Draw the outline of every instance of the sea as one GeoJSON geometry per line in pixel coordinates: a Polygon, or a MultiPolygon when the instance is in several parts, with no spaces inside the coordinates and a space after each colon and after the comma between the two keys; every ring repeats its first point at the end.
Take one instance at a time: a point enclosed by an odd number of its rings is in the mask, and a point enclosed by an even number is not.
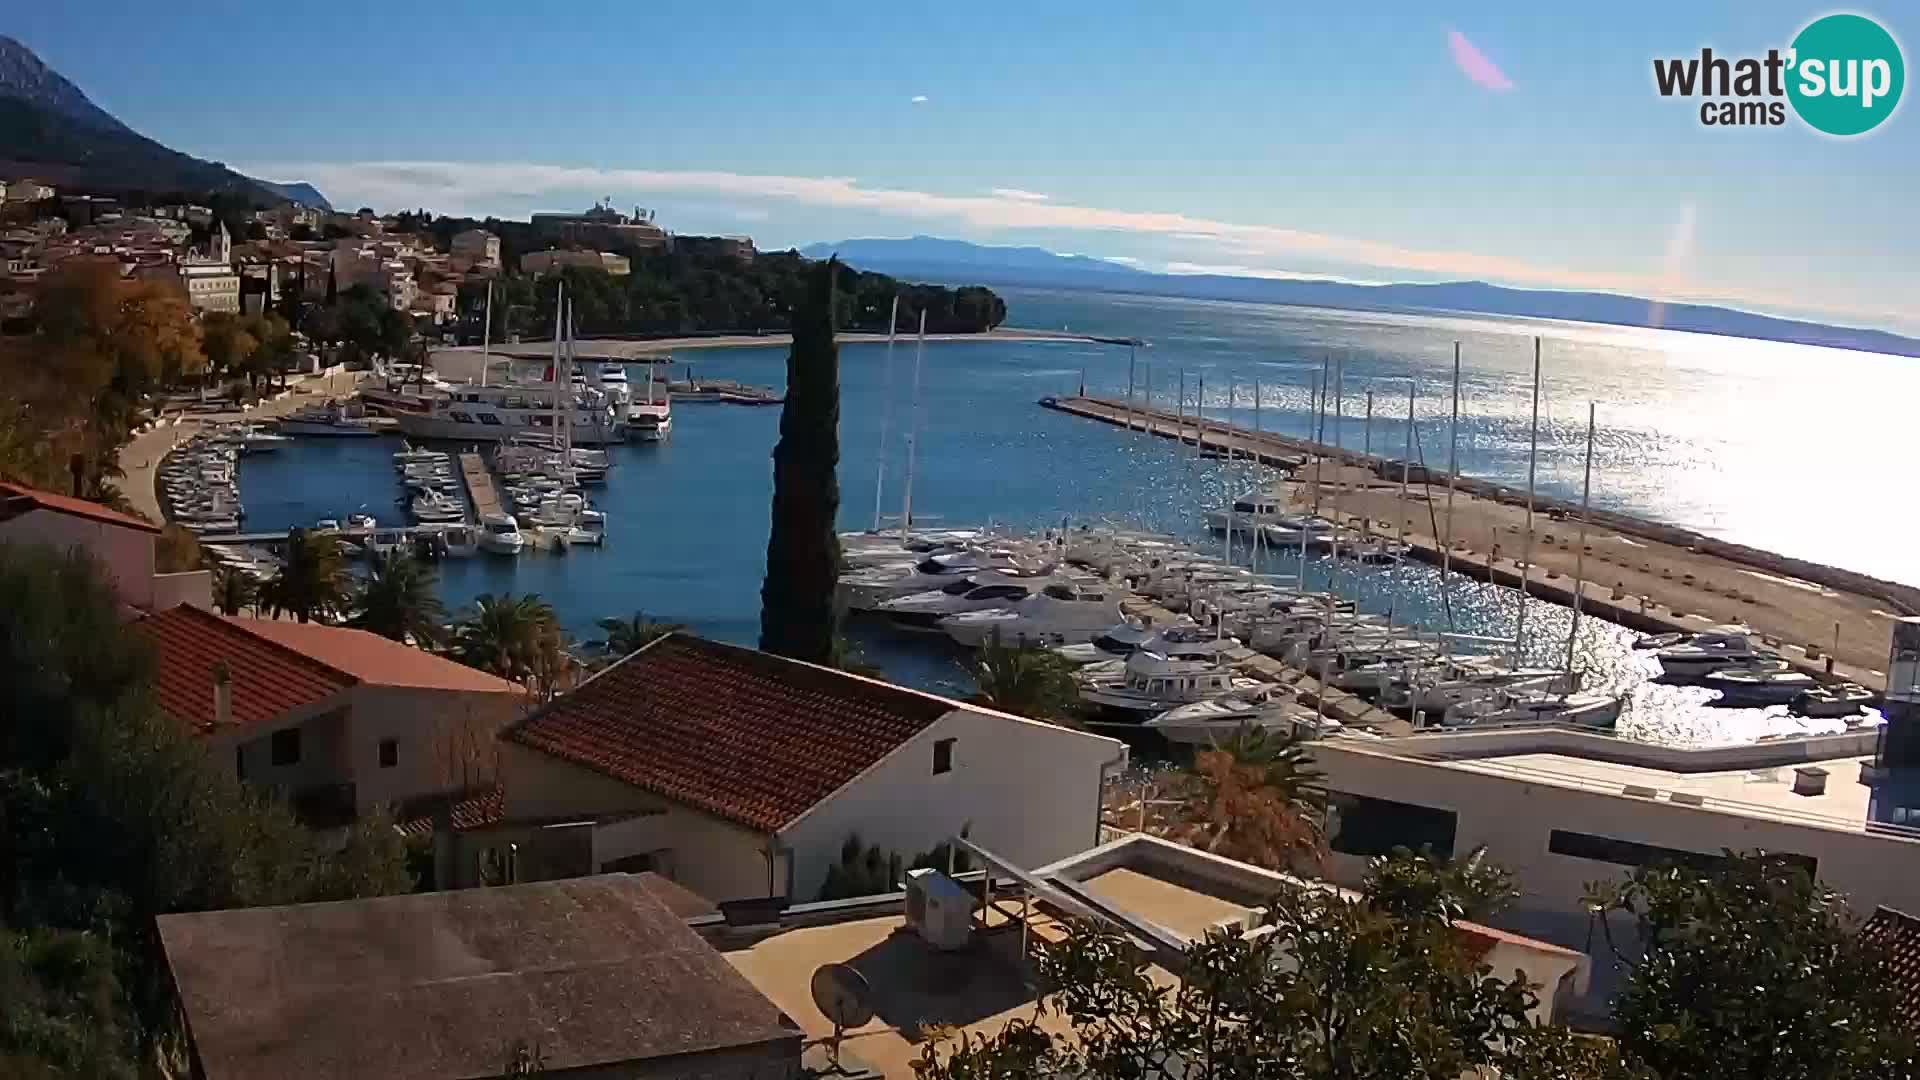
{"type": "MultiPolygon", "coordinates": [[[[1327,426],[1327,440],[1398,456],[1407,444],[1410,387],[1417,459],[1447,461],[1456,346],[1461,370],[1457,454],[1463,475],[1523,485],[1527,475],[1536,338],[1542,366],[1537,483],[1543,493],[1579,499],[1590,401],[1597,411],[1592,503],[1893,580],[1920,584],[1920,548],[1901,542],[1920,507],[1904,498],[1903,437],[1920,384],[1920,364],[1895,356],[1660,330],[1464,314],[1360,312],[1118,294],[1004,288],[1009,325],[1141,340],[1141,347],[1068,341],[976,341],[841,347],[840,526],[852,530],[899,522],[910,476],[914,523],[1042,528],[1098,522],[1164,531],[1219,548],[1202,526],[1202,513],[1268,479],[1254,465],[1200,459],[1173,442],[1040,408],[1040,398],[1077,392],[1146,399],[1168,406],[1181,391],[1210,418],[1307,436],[1325,363],[1338,361],[1343,424],[1327,426]]],[[[576,640],[592,641],[598,619],[644,613],[723,641],[756,642],[779,408],[679,402],[669,442],[615,446],[608,484],[589,495],[609,515],[606,547],[442,562],[439,593],[455,612],[481,594],[536,593],[551,602],[576,640]]],[[[245,457],[239,473],[249,532],[277,530],[363,510],[385,521],[406,521],[390,459],[398,439],[299,441],[274,454],[245,457]]],[[[1710,691],[1653,684],[1625,629],[1585,618],[1574,649],[1591,685],[1630,693],[1620,731],[1649,741],[1702,745],[1837,728],[1836,724],[1704,706],[1710,691]]],[[[1311,558],[1306,579],[1410,624],[1466,633],[1511,637],[1519,615],[1517,594],[1413,564],[1378,569],[1311,558]]],[[[970,690],[964,655],[941,639],[855,623],[849,631],[868,659],[892,679],[947,694],[970,690]]],[[[782,387],[785,348],[688,349],[674,354],[674,373],[782,387]]],[[[1564,661],[1571,614],[1554,603],[1529,601],[1525,643],[1534,661],[1564,661]]]]}

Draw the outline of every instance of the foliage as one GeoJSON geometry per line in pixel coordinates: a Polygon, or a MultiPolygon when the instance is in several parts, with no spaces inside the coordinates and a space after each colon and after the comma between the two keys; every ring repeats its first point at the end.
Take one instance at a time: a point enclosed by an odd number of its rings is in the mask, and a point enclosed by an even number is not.
{"type": "Polygon", "coordinates": [[[117,603],[102,571],[85,554],[0,544],[0,715],[35,719],[0,726],[0,926],[0,1017],[0,1067],[10,1074],[129,1076],[135,1062],[175,1036],[176,1008],[155,935],[154,916],[169,912],[371,895],[403,890],[409,885],[392,830],[367,822],[336,846],[300,828],[285,807],[246,787],[192,733],[154,708],[146,696],[152,663],[143,638],[119,620],[117,603]]]}
{"type": "Polygon", "coordinates": [[[282,568],[260,590],[259,602],[272,614],[290,613],[302,624],[312,621],[333,622],[346,613],[351,593],[349,577],[337,538],[331,534],[297,527],[289,530],[282,568]]]}
{"type": "MultiPolygon", "coordinates": [[[[904,870],[930,868],[945,872],[949,866],[949,842],[944,842],[908,861],[904,861],[899,854],[886,851],[876,845],[863,845],[857,833],[850,833],[843,843],[838,860],[829,867],[816,900],[827,901],[877,895],[896,891],[904,877],[904,870]]],[[[951,852],[953,873],[965,873],[971,869],[971,857],[964,849],[951,852]]],[[[970,825],[960,830],[963,837],[969,832],[970,825]]]]}
{"type": "Polygon", "coordinates": [[[597,621],[597,625],[606,635],[601,644],[609,660],[623,658],[667,634],[683,629],[683,624],[659,621],[648,618],[643,611],[635,611],[630,618],[604,618],[597,621]]]}
{"type": "Polygon", "coordinates": [[[1365,894],[1351,898],[1334,890],[1304,885],[1273,897],[1258,934],[1216,929],[1188,946],[1181,957],[1164,959],[1182,976],[1178,984],[1164,977],[1124,935],[1102,925],[1077,924],[1065,940],[1041,943],[1036,967],[1045,992],[1033,1020],[1015,1020],[996,1036],[934,1040],[913,1067],[923,1080],[1054,1075],[1179,1080],[1254,1077],[1452,1080],[1485,1068],[1515,1077],[1595,1080],[1630,1075],[1604,1047],[1579,1041],[1563,1029],[1536,1025],[1527,1016],[1538,1000],[1522,976],[1504,980],[1476,960],[1447,920],[1430,915],[1395,917],[1365,894]],[[1037,1023],[1048,1014],[1064,1018],[1073,1036],[1055,1036],[1037,1023]]]}
{"type": "Polygon", "coordinates": [[[834,637],[826,665],[864,678],[881,679],[885,676],[880,668],[868,660],[862,646],[843,632],[837,632],[834,637]]]}
{"type": "Polygon", "coordinates": [[[212,584],[212,598],[215,608],[225,615],[236,616],[242,612],[254,608],[258,598],[258,588],[253,578],[242,572],[230,568],[214,572],[212,584]]]}
{"type": "Polygon", "coordinates": [[[997,628],[980,649],[971,667],[977,690],[973,702],[1005,712],[1034,719],[1057,721],[1072,719],[1077,710],[1079,697],[1071,663],[1047,649],[1022,643],[1013,645],[1004,644],[997,628]]]}
{"type": "Polygon", "coordinates": [[[442,638],[445,609],[435,592],[437,577],[430,566],[405,551],[395,550],[380,556],[374,563],[368,577],[357,587],[353,601],[354,612],[348,624],[394,640],[427,646],[437,643],[442,638]]]}
{"type": "Polygon", "coordinates": [[[202,567],[202,553],[198,538],[192,531],[176,524],[163,525],[155,544],[155,569],[157,573],[173,573],[197,570],[202,567]]]}
{"type": "Polygon", "coordinates": [[[1611,943],[1610,914],[1621,913],[1633,920],[1643,952],[1614,1008],[1622,1044],[1663,1077],[1714,1080],[1764,1076],[1833,1080],[1910,1077],[1920,1073],[1915,1034],[1903,1021],[1902,1007],[1881,957],[1862,944],[1849,924],[1842,897],[1816,882],[1806,869],[1781,856],[1728,854],[1718,870],[1666,866],[1636,870],[1627,880],[1590,887],[1589,904],[1611,943]]]}
{"type": "Polygon", "coordinates": [[[1460,861],[1436,855],[1426,848],[1418,853],[1397,847],[1391,857],[1381,856],[1369,860],[1364,889],[1378,907],[1398,917],[1430,916],[1450,921],[1464,919],[1483,922],[1503,910],[1517,894],[1510,872],[1486,859],[1484,846],[1460,861]]]}
{"type": "Polygon", "coordinates": [[[1172,802],[1171,818],[1154,831],[1197,848],[1270,869],[1289,871],[1316,867],[1324,849],[1323,775],[1313,767],[1306,748],[1291,734],[1280,735],[1254,725],[1244,725],[1226,744],[1197,753],[1192,767],[1163,779],[1158,799],[1172,802]]]}
{"type": "Polygon", "coordinates": [[[840,556],[835,520],[840,500],[837,480],[839,397],[838,355],[833,314],[838,263],[830,261],[815,268],[807,301],[794,318],[794,338],[787,365],[788,383],[774,458],[774,488],[762,603],[760,648],[768,652],[821,665],[831,662],[837,620],[834,603],[840,556]]]}
{"type": "Polygon", "coordinates": [[[552,607],[535,593],[520,596],[481,594],[455,624],[451,645],[453,655],[463,663],[533,688],[545,698],[557,690],[566,665],[566,642],[552,607]]]}

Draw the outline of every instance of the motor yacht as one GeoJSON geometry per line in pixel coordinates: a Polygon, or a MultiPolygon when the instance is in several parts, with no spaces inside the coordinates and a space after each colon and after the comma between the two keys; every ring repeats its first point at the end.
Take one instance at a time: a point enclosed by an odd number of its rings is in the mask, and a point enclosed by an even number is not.
{"type": "Polygon", "coordinates": [[[479,547],[493,554],[516,555],[523,551],[527,541],[512,517],[502,514],[488,514],[482,519],[479,536],[479,547]]]}
{"type": "Polygon", "coordinates": [[[1776,656],[1756,646],[1746,630],[1721,628],[1695,634],[1688,640],[1654,650],[1665,675],[1678,679],[1697,679],[1721,668],[1745,666],[1761,661],[1776,660],[1776,656]]]}
{"type": "Polygon", "coordinates": [[[1139,721],[1179,706],[1241,692],[1253,692],[1268,684],[1238,675],[1217,655],[1209,659],[1179,659],[1142,648],[1121,662],[1117,673],[1098,670],[1106,665],[1083,668],[1077,675],[1082,701],[1139,721]]]}
{"type": "Polygon", "coordinates": [[[1171,742],[1200,745],[1218,745],[1230,739],[1242,728],[1250,726],[1283,735],[1296,735],[1305,739],[1341,730],[1342,723],[1332,716],[1317,716],[1314,710],[1299,703],[1287,688],[1265,683],[1260,689],[1236,692],[1220,697],[1176,707],[1147,720],[1143,726],[1160,733],[1171,742]]]}
{"type": "Polygon", "coordinates": [[[1588,694],[1559,695],[1511,691],[1499,691],[1482,698],[1461,702],[1441,714],[1439,722],[1444,728],[1469,727],[1477,729],[1554,724],[1610,729],[1615,726],[1621,711],[1622,699],[1616,695],[1588,694]]]}
{"type": "Polygon", "coordinates": [[[982,549],[969,548],[958,551],[927,555],[906,572],[881,569],[855,571],[842,576],[837,587],[838,599],[845,608],[855,611],[875,611],[890,600],[944,587],[970,574],[995,570],[1009,576],[1036,576],[1052,572],[1053,564],[1014,550],[1004,548],[982,549]]]}
{"type": "Polygon", "coordinates": [[[415,519],[424,524],[451,523],[464,522],[466,517],[465,505],[459,500],[433,491],[419,495],[410,501],[410,510],[415,519]]]}
{"type": "Polygon", "coordinates": [[[1055,582],[1007,607],[962,612],[941,619],[938,626],[959,645],[977,649],[997,634],[1002,642],[1056,646],[1088,642],[1106,632],[1120,615],[1118,594],[1100,585],[1079,586],[1065,582],[1055,582]]]}
{"type": "Polygon", "coordinates": [[[1720,692],[1719,704],[1734,707],[1757,707],[1790,703],[1819,685],[1812,675],[1787,668],[1784,662],[1727,667],[1709,672],[1701,678],[1701,684],[1720,692]]]}
{"type": "Polygon", "coordinates": [[[357,438],[370,438],[381,434],[375,425],[367,418],[351,416],[340,405],[309,405],[278,419],[276,429],[281,435],[357,438]]]}
{"type": "Polygon", "coordinates": [[[900,628],[936,632],[940,630],[942,618],[962,613],[1010,606],[1034,594],[1048,583],[1048,579],[1011,577],[991,571],[981,571],[961,576],[940,588],[889,599],[875,609],[900,628]]]}

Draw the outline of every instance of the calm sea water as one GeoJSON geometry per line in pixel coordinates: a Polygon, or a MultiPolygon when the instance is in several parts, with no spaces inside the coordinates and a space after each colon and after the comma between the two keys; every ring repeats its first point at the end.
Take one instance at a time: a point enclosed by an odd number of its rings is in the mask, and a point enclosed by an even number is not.
{"type": "MultiPolygon", "coordinates": [[[[1578,497],[1588,400],[1599,402],[1594,502],[1893,579],[1920,582],[1920,551],[1891,539],[1912,515],[1889,466],[1920,376],[1910,360],[1811,347],[1535,320],[1363,313],[1143,297],[1006,289],[1011,324],[1144,338],[1135,381],[1168,402],[1184,368],[1190,399],[1203,391],[1206,414],[1252,425],[1256,380],[1264,428],[1305,434],[1323,356],[1341,357],[1348,413],[1358,418],[1369,385],[1376,393],[1373,446],[1403,448],[1408,378],[1414,379],[1416,428],[1427,461],[1445,461],[1453,342],[1463,349],[1460,461],[1466,475],[1525,482],[1533,335],[1545,338],[1539,483],[1543,491],[1578,497]]],[[[1204,538],[1198,515],[1258,480],[1247,465],[1196,460],[1168,442],[1039,408],[1037,398],[1076,390],[1125,396],[1128,349],[1073,343],[958,342],[925,348],[913,499],[917,523],[1001,522],[1030,527],[1102,519],[1204,538]]],[[[609,484],[592,497],[610,516],[605,549],[442,563],[441,593],[453,608],[484,592],[536,592],[553,602],[576,637],[594,637],[593,620],[642,610],[724,640],[755,641],[779,409],[681,403],[670,443],[616,447],[609,484]]],[[[366,508],[383,520],[404,521],[388,456],[398,441],[305,441],[241,465],[249,529],[274,530],[366,508]]],[[[883,344],[842,348],[841,525],[871,526],[882,421],[890,419],[882,513],[900,512],[915,349],[902,341],[888,365],[883,344]]],[[[1698,742],[1750,737],[1784,723],[1750,713],[1696,708],[1705,691],[1642,686],[1624,724],[1656,737],[1698,742]]],[[[1425,567],[1343,568],[1337,583],[1366,607],[1426,626],[1444,626],[1438,572],[1425,567]]],[[[964,690],[967,677],[942,641],[859,631],[870,657],[895,678],[940,690],[964,690]]],[[[704,349],[680,354],[701,376],[783,385],[784,349],[704,349]]],[[[1511,634],[1518,608],[1511,592],[1455,581],[1454,622],[1462,632],[1511,634]]],[[[1587,619],[1579,648],[1604,681],[1639,682],[1624,630],[1587,619]]],[[[1568,612],[1537,601],[1527,616],[1530,651],[1543,660],[1564,654],[1568,612]]],[[[1341,441],[1357,448],[1368,438],[1359,419],[1348,420],[1341,441]]],[[[1313,559],[1308,584],[1324,583],[1329,568],[1313,559]]]]}

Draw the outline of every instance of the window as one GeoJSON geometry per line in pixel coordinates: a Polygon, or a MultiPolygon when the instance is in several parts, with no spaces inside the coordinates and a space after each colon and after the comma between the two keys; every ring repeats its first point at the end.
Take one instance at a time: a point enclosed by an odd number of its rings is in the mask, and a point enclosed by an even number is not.
{"type": "Polygon", "coordinates": [[[396,767],[398,754],[397,739],[388,738],[378,741],[378,751],[379,767],[384,768],[396,767]]]}
{"type": "Polygon", "coordinates": [[[496,415],[489,413],[480,413],[476,415],[483,425],[501,426],[501,421],[496,415]]]}
{"type": "Polygon", "coordinates": [[[1343,854],[1369,857],[1388,854],[1398,846],[1418,851],[1425,847],[1441,857],[1453,857],[1458,817],[1453,811],[1365,796],[1329,791],[1329,848],[1343,854]]]}
{"type": "Polygon", "coordinates": [[[455,421],[461,423],[472,423],[473,419],[468,413],[456,410],[450,411],[449,416],[455,421]]]}
{"type": "Polygon", "coordinates": [[[271,748],[270,761],[275,766],[285,766],[298,764],[301,757],[301,731],[297,727],[275,731],[271,737],[271,748]]]}
{"type": "Polygon", "coordinates": [[[933,746],[933,763],[932,772],[936,775],[951,772],[953,763],[953,750],[956,739],[948,738],[936,740],[933,746]]]}
{"type": "MultiPolygon", "coordinates": [[[[1554,854],[1633,867],[1642,867],[1666,864],[1707,871],[1716,870],[1724,864],[1725,856],[1634,842],[1579,832],[1555,829],[1550,832],[1548,850],[1554,854]]],[[[1782,858],[1805,869],[1810,876],[1817,873],[1817,858],[1787,853],[1776,853],[1782,858]]]]}
{"type": "Polygon", "coordinates": [[[235,751],[236,778],[244,782],[246,778],[246,763],[244,746],[236,746],[235,751]]]}

